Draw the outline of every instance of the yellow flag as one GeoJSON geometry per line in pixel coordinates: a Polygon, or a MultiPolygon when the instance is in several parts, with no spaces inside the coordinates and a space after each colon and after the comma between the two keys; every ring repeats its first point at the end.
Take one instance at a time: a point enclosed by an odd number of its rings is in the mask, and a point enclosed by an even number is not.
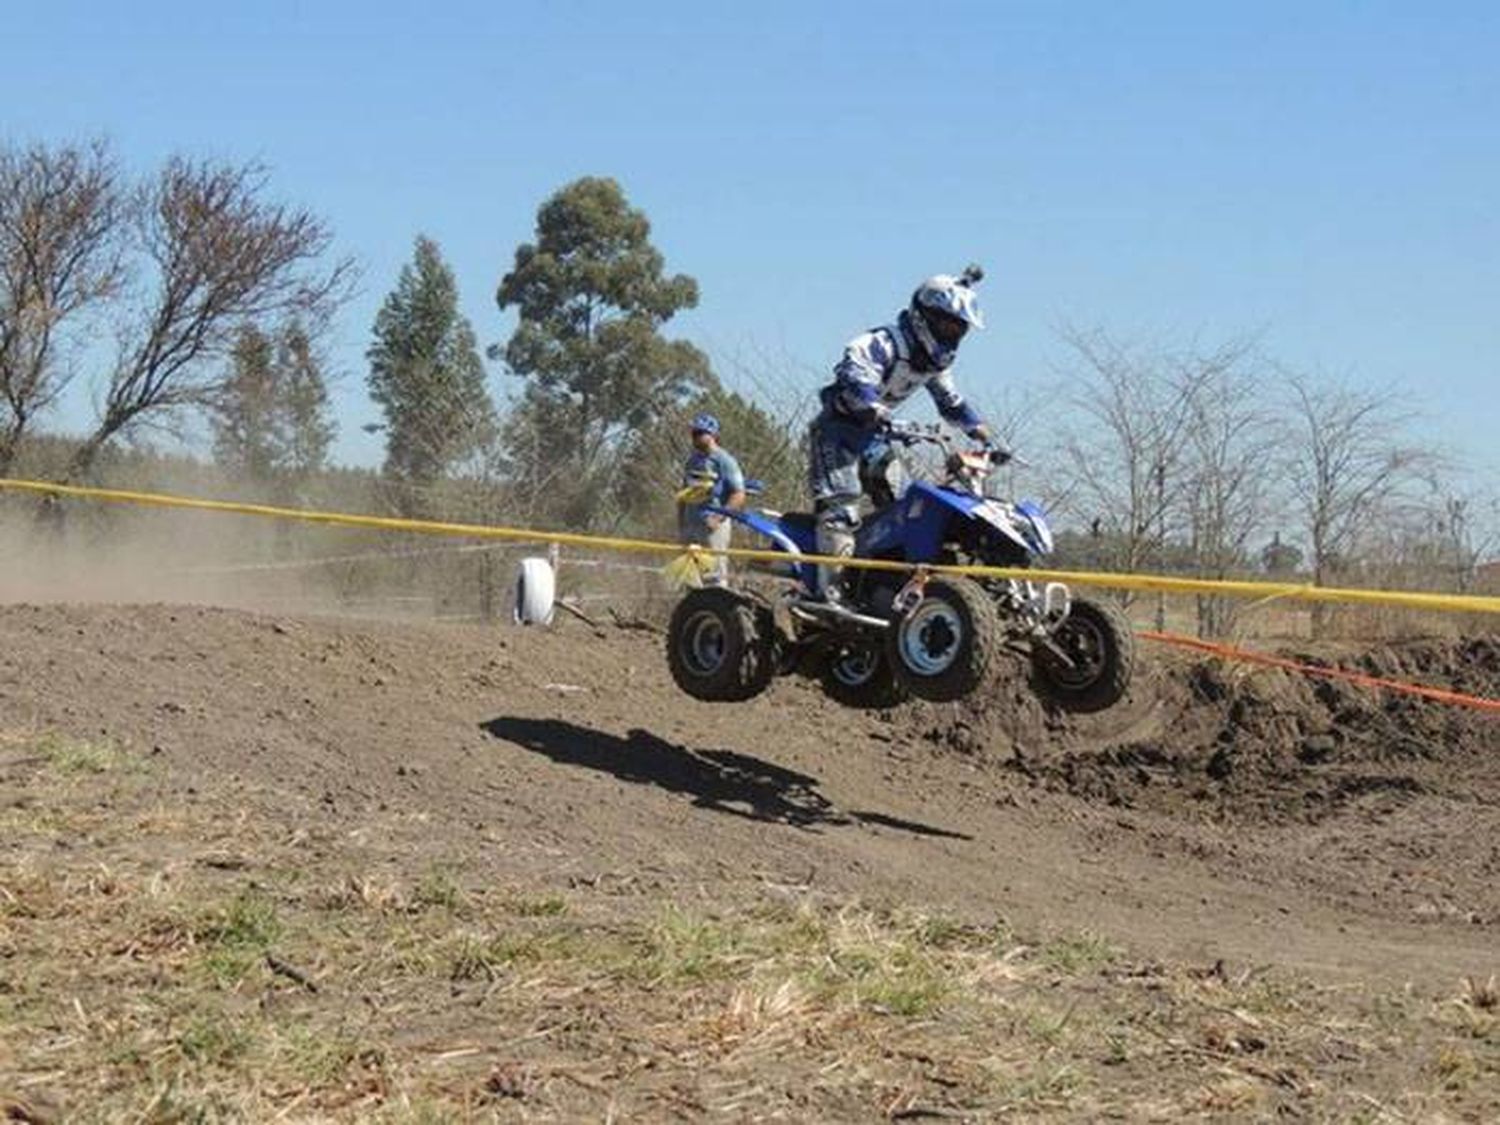
{"type": "Polygon", "coordinates": [[[711,497],[715,485],[711,482],[697,482],[684,487],[676,493],[676,502],[681,505],[706,503],[711,497]]]}
{"type": "Polygon", "coordinates": [[[714,567],[714,556],[698,551],[688,551],[667,563],[662,569],[662,573],[669,587],[674,589],[695,588],[702,586],[704,576],[714,567]]]}

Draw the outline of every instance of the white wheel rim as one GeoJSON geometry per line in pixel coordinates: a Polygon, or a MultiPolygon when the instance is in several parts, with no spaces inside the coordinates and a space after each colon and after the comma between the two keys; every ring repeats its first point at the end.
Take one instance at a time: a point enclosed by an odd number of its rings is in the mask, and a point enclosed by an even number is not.
{"type": "Polygon", "coordinates": [[[903,664],[916,675],[935,676],[947,671],[957,659],[964,637],[964,625],[956,610],[946,602],[927,600],[901,622],[898,642],[903,664]]]}

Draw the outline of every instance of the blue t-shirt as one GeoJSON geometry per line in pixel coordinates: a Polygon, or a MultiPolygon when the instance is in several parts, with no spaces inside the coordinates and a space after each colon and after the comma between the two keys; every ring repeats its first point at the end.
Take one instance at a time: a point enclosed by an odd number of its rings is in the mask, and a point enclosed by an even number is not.
{"type": "Polygon", "coordinates": [[[685,464],[683,480],[683,487],[709,483],[712,487],[707,503],[715,505],[723,505],[733,493],[745,491],[745,480],[736,459],[721,447],[716,447],[712,452],[706,453],[695,450],[688,458],[685,464]]]}

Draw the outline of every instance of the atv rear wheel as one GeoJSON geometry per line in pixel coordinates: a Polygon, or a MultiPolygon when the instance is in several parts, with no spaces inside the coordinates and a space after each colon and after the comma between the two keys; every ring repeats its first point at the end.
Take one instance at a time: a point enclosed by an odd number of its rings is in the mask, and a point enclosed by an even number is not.
{"type": "Polygon", "coordinates": [[[995,605],[982,587],[967,578],[942,578],[930,579],[925,586],[923,598],[916,608],[894,621],[887,635],[887,655],[901,684],[915,697],[936,702],[952,701],[968,695],[983,682],[1001,638],[1001,629],[995,605]]]}
{"type": "Polygon", "coordinates": [[[847,643],[837,648],[828,659],[820,678],[825,694],[845,707],[869,710],[891,708],[907,700],[908,693],[896,677],[889,655],[877,641],[847,643]]]}
{"type": "Polygon", "coordinates": [[[1033,651],[1033,681],[1040,695],[1067,711],[1086,714],[1106,709],[1122,699],[1131,682],[1135,657],[1135,636],[1123,611],[1113,604],[1074,598],[1069,615],[1052,635],[1052,643],[1066,655],[1067,661],[1060,660],[1057,654],[1040,645],[1033,651]]]}
{"type": "Polygon", "coordinates": [[[712,702],[740,702],[754,697],[768,686],[774,674],[774,623],[768,608],[753,599],[721,587],[707,587],[689,591],[675,609],[667,632],[668,662],[673,679],[682,690],[696,699],[712,702]]]}

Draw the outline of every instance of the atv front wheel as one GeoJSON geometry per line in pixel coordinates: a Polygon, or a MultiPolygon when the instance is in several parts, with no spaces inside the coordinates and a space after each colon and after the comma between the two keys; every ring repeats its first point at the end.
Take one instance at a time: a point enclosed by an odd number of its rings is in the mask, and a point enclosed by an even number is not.
{"type": "Polygon", "coordinates": [[[1051,636],[1051,642],[1067,660],[1040,644],[1033,651],[1033,681],[1040,694],[1066,711],[1086,714],[1106,709],[1122,699],[1131,682],[1135,657],[1135,636],[1122,610],[1112,604],[1076,598],[1072,601],[1069,615],[1051,636]]]}
{"type": "Polygon", "coordinates": [[[937,702],[954,701],[967,695],[983,682],[1001,638],[1001,629],[995,605],[984,589],[971,580],[962,577],[929,579],[920,603],[893,623],[887,634],[887,654],[901,683],[914,697],[937,702]]]}
{"type": "Polygon", "coordinates": [[[877,641],[851,643],[840,647],[829,657],[820,677],[825,694],[843,706],[864,710],[887,709],[898,705],[908,699],[908,693],[897,678],[888,654],[877,641]]]}
{"type": "Polygon", "coordinates": [[[758,602],[721,586],[690,590],[678,605],[671,618],[667,640],[669,668],[675,682],[687,695],[708,702],[739,702],[752,698],[767,688],[775,672],[774,645],[774,622],[768,609],[758,602]]]}

